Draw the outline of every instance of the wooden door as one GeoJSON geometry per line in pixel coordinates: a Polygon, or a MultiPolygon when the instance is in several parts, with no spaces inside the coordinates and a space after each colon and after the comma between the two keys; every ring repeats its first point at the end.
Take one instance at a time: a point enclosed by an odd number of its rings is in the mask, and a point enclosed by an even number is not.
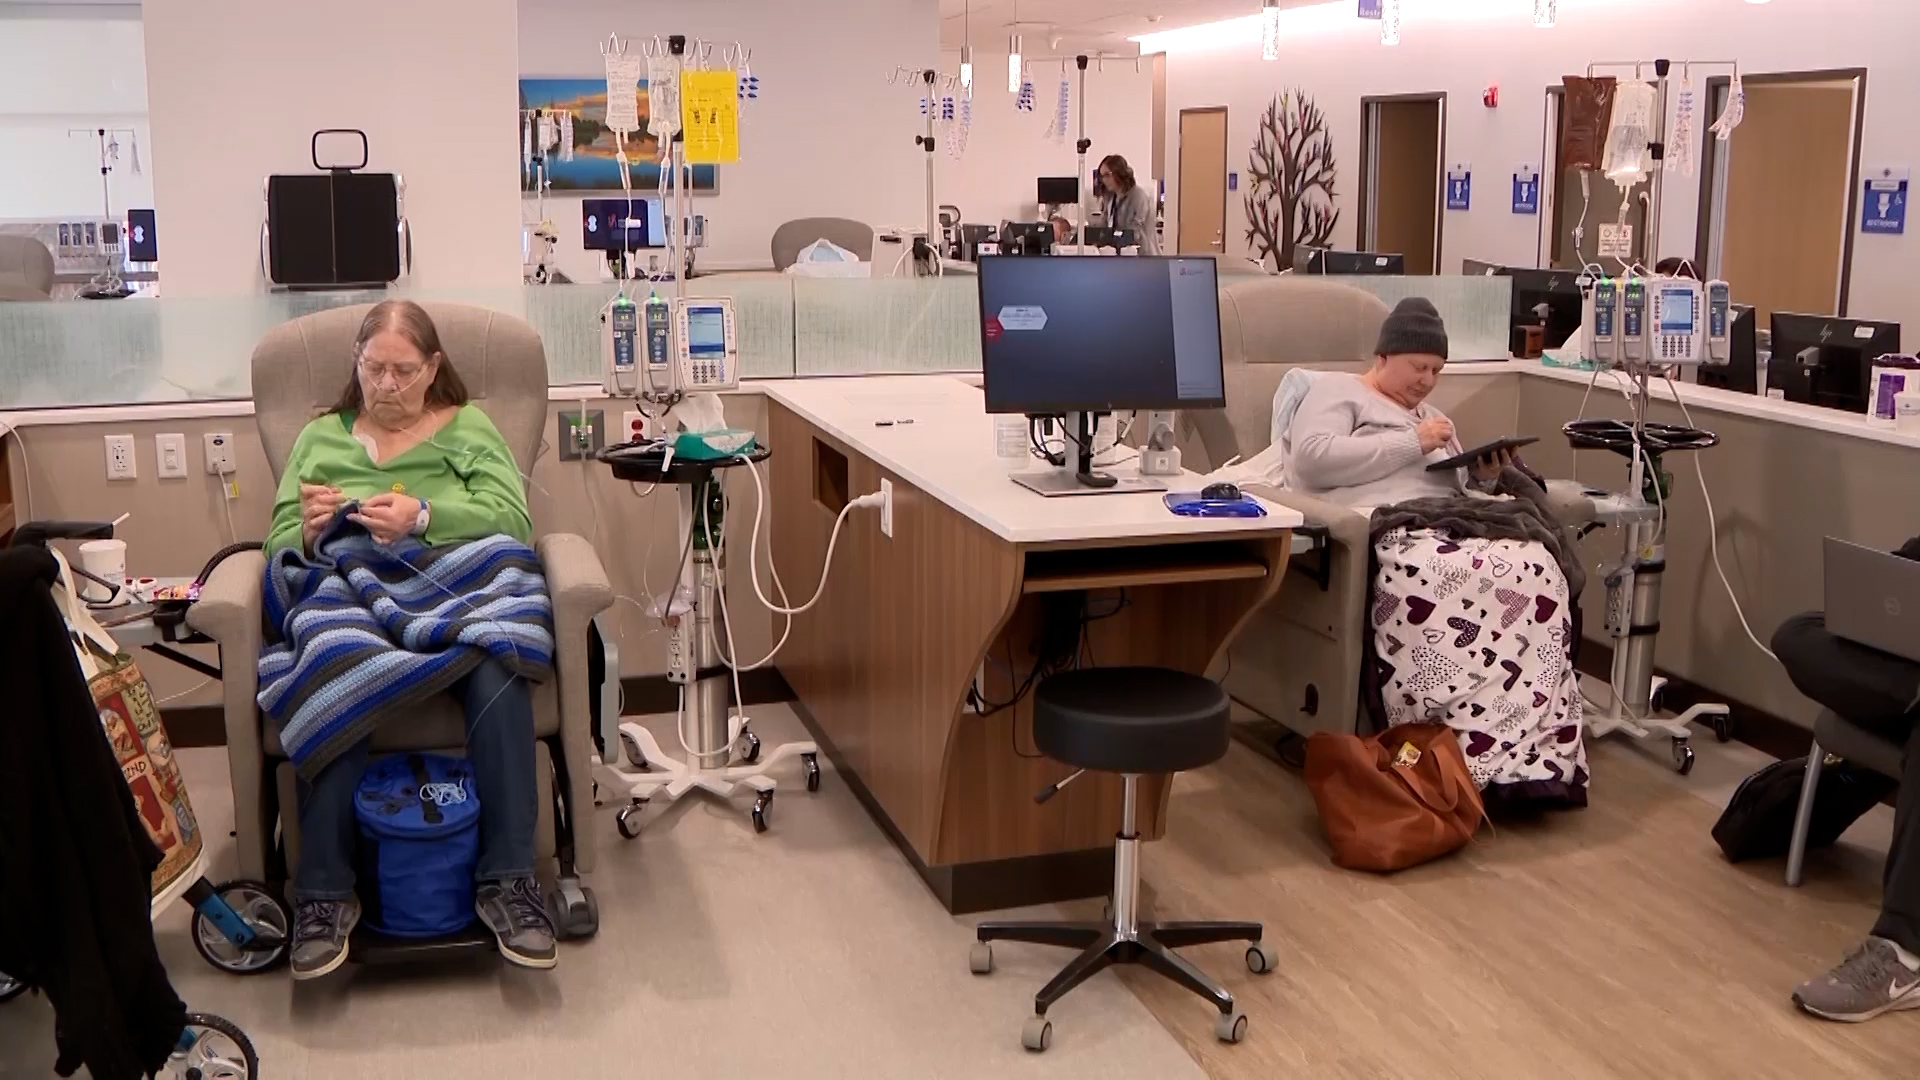
{"type": "Polygon", "coordinates": [[[1848,235],[1854,168],[1855,85],[1849,79],[1812,82],[1749,84],[1746,88],[1746,112],[1728,147],[1721,271],[1739,302],[1752,304],[1762,327],[1775,311],[1838,315],[1844,247],[1848,235]]]}
{"type": "Polygon", "coordinates": [[[1179,121],[1179,170],[1178,249],[1180,253],[1225,253],[1226,194],[1227,112],[1224,107],[1181,110],[1179,121]]]}
{"type": "Polygon", "coordinates": [[[1439,209],[1441,198],[1441,102],[1437,99],[1375,102],[1372,107],[1371,159],[1368,170],[1370,218],[1364,244],[1367,250],[1403,254],[1407,275],[1437,274],[1439,209]]]}

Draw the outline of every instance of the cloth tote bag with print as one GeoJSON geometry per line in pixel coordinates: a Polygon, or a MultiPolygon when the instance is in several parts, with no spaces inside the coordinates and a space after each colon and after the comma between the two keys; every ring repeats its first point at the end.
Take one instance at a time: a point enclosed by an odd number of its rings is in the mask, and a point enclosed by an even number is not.
{"type": "Polygon", "coordinates": [[[193,867],[205,844],[149,684],[131,657],[123,653],[74,593],[72,570],[56,550],[61,575],[53,590],[97,711],[151,839],[162,853],[162,861],[152,876],[151,891],[157,897],[193,867]]]}

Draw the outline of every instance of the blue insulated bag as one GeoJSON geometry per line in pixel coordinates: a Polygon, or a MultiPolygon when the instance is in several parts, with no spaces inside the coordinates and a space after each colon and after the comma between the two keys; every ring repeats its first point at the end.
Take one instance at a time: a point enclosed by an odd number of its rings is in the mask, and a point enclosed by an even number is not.
{"type": "Polygon", "coordinates": [[[356,792],[355,813],[361,835],[359,885],[363,924],[394,937],[427,939],[463,931],[475,918],[475,873],[479,850],[481,809],[470,761],[461,758],[415,753],[378,758],[368,767],[356,792]]]}

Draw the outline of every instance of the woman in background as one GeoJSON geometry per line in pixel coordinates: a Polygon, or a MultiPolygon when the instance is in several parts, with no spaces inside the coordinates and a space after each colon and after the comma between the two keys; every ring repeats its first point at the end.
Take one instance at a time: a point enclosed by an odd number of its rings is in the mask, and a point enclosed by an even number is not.
{"type": "Polygon", "coordinates": [[[1137,183],[1135,174],[1124,157],[1116,154],[1107,156],[1099,164],[1096,177],[1100,191],[1104,196],[1104,211],[1108,227],[1134,231],[1142,255],[1160,255],[1160,242],[1156,227],[1156,206],[1153,192],[1137,183]]]}

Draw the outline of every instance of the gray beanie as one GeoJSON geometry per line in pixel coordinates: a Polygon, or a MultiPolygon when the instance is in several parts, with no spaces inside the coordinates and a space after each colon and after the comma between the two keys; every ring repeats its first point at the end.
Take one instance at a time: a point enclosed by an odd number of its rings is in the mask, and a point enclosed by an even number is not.
{"type": "Polygon", "coordinates": [[[1446,358],[1448,354],[1448,340],[1445,325],[1438,311],[1430,301],[1421,297],[1410,297],[1400,301],[1382,324],[1375,353],[1382,356],[1409,354],[1430,354],[1446,358]]]}

